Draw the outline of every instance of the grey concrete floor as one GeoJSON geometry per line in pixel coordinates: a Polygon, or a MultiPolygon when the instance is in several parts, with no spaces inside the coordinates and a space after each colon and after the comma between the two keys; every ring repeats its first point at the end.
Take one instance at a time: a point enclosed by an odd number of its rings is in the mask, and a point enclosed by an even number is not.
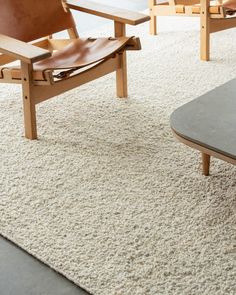
{"type": "MultiPolygon", "coordinates": [[[[7,240],[0,236],[0,295],[83,295],[90,294],[81,289],[61,275],[57,273],[7,240]]],[[[82,13],[75,12],[74,14],[77,24],[79,32],[85,32],[106,24],[109,21],[82,13]]],[[[141,11],[147,8],[147,0],[95,0],[101,3],[133,10],[141,11]]]]}
{"type": "Polygon", "coordinates": [[[74,295],[86,295],[87,293],[65,278],[54,271],[53,270],[5,239],[0,236],[0,294],[3,295],[74,295]]]}

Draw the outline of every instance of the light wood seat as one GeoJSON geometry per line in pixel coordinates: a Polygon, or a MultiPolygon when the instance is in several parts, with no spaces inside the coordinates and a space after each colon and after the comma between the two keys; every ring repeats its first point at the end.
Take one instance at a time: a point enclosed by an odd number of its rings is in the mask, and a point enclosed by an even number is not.
{"type": "Polygon", "coordinates": [[[116,72],[116,80],[117,96],[125,98],[128,96],[126,50],[141,50],[139,38],[126,36],[126,24],[135,25],[148,21],[150,17],[144,14],[100,4],[87,0],[76,1],[72,0],[42,0],[38,1],[30,0],[19,1],[13,0],[0,0],[0,83],[22,83],[25,131],[26,138],[37,139],[36,111],[36,105],[57,95],[113,72],[116,72]],[[71,10],[76,10],[109,19],[114,21],[114,37],[94,38],[79,38],[71,10]],[[70,38],[63,40],[53,39],[55,33],[67,31],[70,38]],[[15,61],[20,61],[20,66],[14,65],[15,61]]]}
{"type": "MultiPolygon", "coordinates": [[[[183,1],[178,1],[178,0],[174,2],[177,4],[170,4],[173,2],[163,2],[159,3],[155,2],[155,6],[158,6],[158,9],[155,9],[155,11],[159,11],[161,15],[162,12],[164,16],[165,15],[169,13],[172,15],[178,14],[182,14],[188,16],[193,16],[194,14],[199,15],[201,12],[201,5],[199,1],[192,0],[188,1],[183,0],[183,1]],[[185,3],[181,5],[181,2],[185,3]],[[174,11],[173,9],[174,6],[174,11]]],[[[236,13],[236,9],[227,8],[222,5],[217,1],[210,1],[209,10],[209,14],[211,15],[215,15],[212,17],[220,17],[218,18],[224,17],[227,15],[231,15],[236,13]]]]}
{"type": "MultiPolygon", "coordinates": [[[[175,5],[176,10],[176,14],[185,14],[189,15],[196,14],[200,14],[201,10],[200,4],[190,5],[184,5],[178,4],[180,5],[175,5]]],[[[221,10],[222,7],[219,5],[212,5],[214,6],[210,6],[209,9],[210,14],[216,14],[221,15],[222,11],[221,10]]],[[[227,11],[225,8],[225,13],[227,13],[227,11]]]]}
{"type": "Polygon", "coordinates": [[[204,0],[170,0],[167,2],[159,2],[155,0],[149,0],[149,8],[151,20],[150,23],[150,34],[155,35],[157,34],[157,16],[181,16],[200,17],[200,56],[201,60],[208,61],[210,58],[210,34],[223,30],[231,28],[236,26],[236,17],[233,15],[236,14],[236,5],[228,4],[229,0],[225,2],[221,0],[216,1],[204,0]]]}

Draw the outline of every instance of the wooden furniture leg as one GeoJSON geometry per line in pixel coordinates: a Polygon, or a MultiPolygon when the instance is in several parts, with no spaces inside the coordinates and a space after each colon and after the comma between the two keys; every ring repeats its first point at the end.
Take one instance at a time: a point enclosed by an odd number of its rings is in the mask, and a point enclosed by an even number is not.
{"type": "Polygon", "coordinates": [[[200,56],[201,60],[205,61],[209,61],[210,57],[210,16],[209,12],[210,2],[209,0],[201,0],[201,5],[200,24],[201,24],[200,33],[201,37],[200,38],[200,56]]]}
{"type": "MultiPolygon", "coordinates": [[[[120,67],[116,72],[116,78],[117,92],[117,96],[121,98],[127,98],[128,96],[128,91],[127,72],[127,60],[126,53],[124,50],[124,52],[120,54],[120,67]]],[[[125,24],[123,23],[116,22],[114,23],[115,29],[115,37],[127,36],[126,35],[126,31],[125,24]]]]}
{"type": "Polygon", "coordinates": [[[155,0],[149,0],[149,8],[151,20],[150,18],[150,34],[153,35],[157,35],[157,17],[153,12],[153,8],[155,4],[155,0]]]}
{"type": "Polygon", "coordinates": [[[33,75],[33,69],[32,65],[22,62],[21,61],[22,79],[23,100],[24,114],[24,115],[25,137],[32,140],[37,138],[36,116],[36,108],[32,90],[33,82],[32,73],[33,75]]]}
{"type": "Polygon", "coordinates": [[[202,159],[203,171],[203,175],[208,176],[209,176],[210,164],[210,155],[203,153],[202,154],[202,159]]]}

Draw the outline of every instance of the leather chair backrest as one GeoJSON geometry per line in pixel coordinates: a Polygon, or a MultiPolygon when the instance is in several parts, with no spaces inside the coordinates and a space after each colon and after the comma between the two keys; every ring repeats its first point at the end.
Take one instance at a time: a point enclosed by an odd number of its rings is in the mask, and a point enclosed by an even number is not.
{"type": "Polygon", "coordinates": [[[61,31],[71,28],[75,26],[74,22],[73,17],[70,11],[66,11],[63,5],[62,0],[0,0],[0,33],[26,42],[32,41],[52,34],[61,31]]]}

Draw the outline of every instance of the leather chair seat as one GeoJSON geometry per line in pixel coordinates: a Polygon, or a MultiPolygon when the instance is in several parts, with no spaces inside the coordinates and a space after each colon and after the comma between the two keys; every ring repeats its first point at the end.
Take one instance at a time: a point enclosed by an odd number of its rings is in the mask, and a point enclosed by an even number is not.
{"type": "MultiPolygon", "coordinates": [[[[69,44],[63,48],[59,50],[53,52],[51,57],[36,63],[33,65],[34,71],[34,80],[44,80],[44,72],[49,70],[53,71],[66,70],[69,74],[74,71],[97,63],[110,58],[123,50],[132,37],[121,37],[117,38],[94,38],[69,40],[69,44]]],[[[4,70],[10,71],[11,78],[19,80],[21,79],[21,72],[20,67],[13,66],[11,67],[4,66],[4,68],[0,69],[0,77],[4,75],[4,70]]],[[[62,72],[62,77],[65,72],[62,72]]],[[[56,75],[59,77],[60,73],[56,75]]]]}
{"type": "Polygon", "coordinates": [[[236,12],[236,0],[227,0],[223,2],[223,6],[226,8],[231,9],[231,10],[236,12]]]}

